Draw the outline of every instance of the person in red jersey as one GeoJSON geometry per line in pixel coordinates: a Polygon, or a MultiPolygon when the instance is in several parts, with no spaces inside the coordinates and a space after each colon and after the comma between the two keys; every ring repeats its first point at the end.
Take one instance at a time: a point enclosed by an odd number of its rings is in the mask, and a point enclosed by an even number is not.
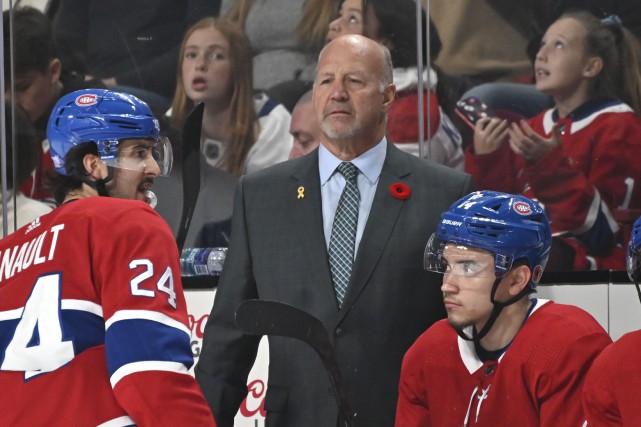
{"type": "Polygon", "coordinates": [[[547,263],[551,245],[550,227],[544,211],[538,204],[523,196],[489,191],[479,191],[466,196],[454,204],[442,216],[436,231],[427,244],[425,255],[425,269],[443,274],[442,292],[448,318],[436,323],[420,336],[407,352],[403,360],[395,425],[399,427],[522,426],[580,426],[583,421],[581,394],[584,377],[595,358],[612,340],[593,317],[579,308],[531,297],[547,263]]]}
{"type": "MultiPolygon", "coordinates": [[[[641,331],[634,331],[624,335],[604,350],[595,361],[588,373],[582,393],[583,407],[586,415],[587,427],[608,427],[613,426],[632,427],[641,426],[641,411],[639,411],[638,386],[641,382],[641,354],[638,350],[641,346],[641,331]]],[[[635,284],[641,300],[641,290],[638,285],[641,280],[641,218],[638,218],[634,224],[627,255],[627,268],[630,279],[635,284]]]]}
{"type": "Polygon", "coordinates": [[[214,419],[195,380],[187,371],[193,363],[185,300],[181,283],[177,247],[166,222],[148,205],[155,198],[149,190],[155,177],[168,174],[172,159],[169,141],[159,136],[158,122],[147,105],[131,95],[98,89],[90,89],[71,93],[61,98],[53,109],[47,131],[55,172],[51,177],[52,192],[61,205],[0,241],[0,387],[8,397],[0,402],[0,426],[110,426],[215,426],[214,419]]]}
{"type": "Polygon", "coordinates": [[[624,270],[625,248],[628,242],[631,224],[624,218],[627,209],[641,209],[641,170],[633,159],[641,148],[641,72],[636,58],[639,41],[614,16],[602,21],[587,12],[565,13],[548,28],[535,59],[536,88],[554,99],[554,107],[532,118],[515,123],[495,118],[485,118],[477,121],[473,144],[466,149],[466,171],[474,176],[479,188],[523,194],[542,203],[548,215],[555,240],[548,270],[624,270]]]}

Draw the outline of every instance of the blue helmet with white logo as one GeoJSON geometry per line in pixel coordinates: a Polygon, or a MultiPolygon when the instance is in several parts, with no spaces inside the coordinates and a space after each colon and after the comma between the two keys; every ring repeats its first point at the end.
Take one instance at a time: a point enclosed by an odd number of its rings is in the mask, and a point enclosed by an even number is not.
{"type": "Polygon", "coordinates": [[[627,270],[630,280],[636,283],[641,281],[641,216],[634,223],[628,247],[627,260],[627,270]]]}
{"type": "Polygon", "coordinates": [[[540,279],[548,259],[551,246],[551,234],[548,218],[540,205],[524,196],[491,191],[476,191],[458,200],[442,215],[436,231],[427,244],[425,256],[425,268],[434,271],[440,271],[442,250],[448,242],[487,250],[494,255],[494,268],[496,277],[502,277],[510,270],[515,260],[526,259],[532,272],[530,285],[533,289],[540,279]]]}
{"type": "Polygon", "coordinates": [[[162,143],[155,146],[154,157],[160,167],[161,175],[168,175],[172,160],[171,147],[167,139],[160,138],[159,124],[148,105],[133,95],[102,89],[86,89],[69,93],[58,100],[50,116],[47,129],[47,136],[54,165],[57,172],[63,175],[69,174],[65,166],[65,157],[72,148],[82,143],[93,142],[97,145],[98,152],[102,160],[109,164],[114,162],[118,155],[117,148],[119,141],[125,139],[150,139],[162,143]]]}

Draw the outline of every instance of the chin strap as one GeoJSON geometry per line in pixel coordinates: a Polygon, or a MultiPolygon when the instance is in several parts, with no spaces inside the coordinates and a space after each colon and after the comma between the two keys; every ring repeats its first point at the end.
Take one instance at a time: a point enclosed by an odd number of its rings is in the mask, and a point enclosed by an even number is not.
{"type": "MultiPolygon", "coordinates": [[[[495,295],[502,278],[497,278],[493,285],[491,293],[491,301],[494,306],[489,318],[479,333],[473,325],[472,328],[472,337],[468,336],[462,329],[456,329],[457,334],[463,339],[467,341],[473,341],[480,344],[480,340],[485,337],[492,327],[503,309],[504,308],[522,299],[529,292],[529,285],[527,286],[517,295],[505,302],[500,302],[495,300],[495,295]]],[[[641,298],[641,291],[640,293],[640,300],[641,298]]]]}
{"type": "Polygon", "coordinates": [[[76,173],[76,177],[84,183],[95,189],[99,195],[105,197],[109,197],[108,191],[105,185],[112,180],[114,175],[113,171],[113,167],[107,167],[108,171],[108,174],[106,178],[93,180],[88,177],[88,175],[80,174],[76,173]]]}

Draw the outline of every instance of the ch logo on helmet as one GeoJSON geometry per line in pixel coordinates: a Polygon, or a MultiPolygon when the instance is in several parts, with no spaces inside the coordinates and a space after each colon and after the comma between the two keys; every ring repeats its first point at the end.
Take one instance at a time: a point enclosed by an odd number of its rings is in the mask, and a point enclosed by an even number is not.
{"type": "Polygon", "coordinates": [[[527,215],[533,213],[529,204],[525,202],[516,202],[513,206],[514,209],[518,214],[523,215],[527,215]]]}
{"type": "Polygon", "coordinates": [[[533,283],[538,284],[542,276],[543,270],[542,266],[540,265],[536,265],[532,273],[532,279],[531,279],[533,283]]]}
{"type": "Polygon", "coordinates": [[[81,106],[79,107],[84,107],[93,105],[97,103],[97,95],[93,94],[83,94],[85,95],[78,96],[75,101],[76,105],[81,106]]]}

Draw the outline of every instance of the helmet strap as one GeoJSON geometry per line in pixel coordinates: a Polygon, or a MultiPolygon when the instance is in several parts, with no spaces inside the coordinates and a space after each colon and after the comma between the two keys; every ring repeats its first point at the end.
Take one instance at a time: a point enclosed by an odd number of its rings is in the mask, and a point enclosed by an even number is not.
{"type": "MultiPolygon", "coordinates": [[[[485,337],[492,327],[503,309],[504,308],[515,303],[523,298],[528,292],[529,286],[524,287],[524,289],[515,296],[507,301],[501,302],[495,300],[495,295],[502,278],[496,278],[492,287],[490,300],[494,306],[490,315],[490,316],[479,333],[473,325],[472,330],[472,337],[470,337],[464,333],[462,329],[457,329],[456,331],[461,338],[467,341],[473,341],[479,344],[481,339],[485,337]]],[[[640,292],[640,300],[641,298],[641,290],[640,292]]]]}
{"type": "Polygon", "coordinates": [[[81,174],[76,175],[76,177],[86,184],[93,188],[97,191],[99,195],[105,197],[109,197],[108,191],[105,185],[112,180],[114,175],[113,171],[113,167],[107,166],[108,174],[106,178],[93,180],[88,177],[87,175],[81,174]]]}

